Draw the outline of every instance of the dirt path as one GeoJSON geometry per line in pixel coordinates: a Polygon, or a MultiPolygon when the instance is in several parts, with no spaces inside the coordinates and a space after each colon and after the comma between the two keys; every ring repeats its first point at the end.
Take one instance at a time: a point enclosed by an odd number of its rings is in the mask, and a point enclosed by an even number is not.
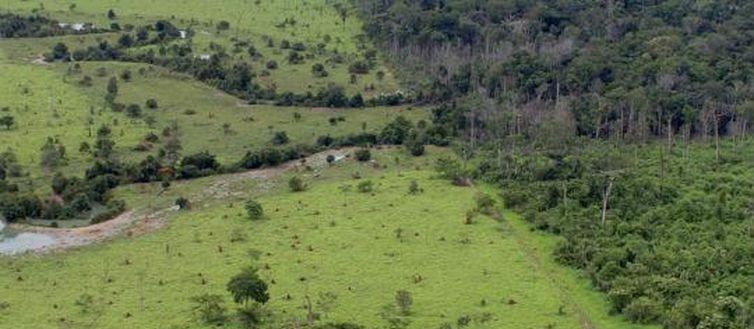
{"type": "MultiPolygon", "coordinates": [[[[108,221],[84,227],[74,228],[54,228],[15,224],[10,225],[11,230],[22,233],[33,233],[46,235],[54,239],[54,243],[29,252],[39,253],[54,252],[105,241],[118,236],[138,236],[162,228],[166,223],[170,213],[177,211],[178,207],[172,207],[143,214],[144,209],[134,209],[127,211],[108,221]]],[[[345,159],[345,155],[349,154],[356,148],[345,148],[337,150],[330,150],[317,153],[303,159],[287,162],[276,167],[259,169],[238,173],[217,176],[200,195],[192,196],[192,202],[199,204],[211,200],[220,200],[245,195],[239,191],[234,191],[231,187],[233,183],[243,180],[254,180],[269,183],[260,185],[262,189],[266,190],[272,187],[272,180],[286,172],[308,166],[316,172],[327,166],[326,157],[330,155],[345,159]]]]}

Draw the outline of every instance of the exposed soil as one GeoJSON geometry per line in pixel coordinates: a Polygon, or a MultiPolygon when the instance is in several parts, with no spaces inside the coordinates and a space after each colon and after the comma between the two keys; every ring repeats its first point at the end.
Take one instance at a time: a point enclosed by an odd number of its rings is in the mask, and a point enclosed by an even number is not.
{"type": "MultiPolygon", "coordinates": [[[[14,231],[41,234],[47,235],[55,240],[54,244],[30,252],[39,253],[54,252],[105,241],[118,236],[139,236],[161,228],[167,223],[169,213],[177,211],[177,206],[145,214],[138,213],[143,209],[134,209],[127,211],[108,221],[84,227],[74,228],[54,228],[15,224],[9,225],[14,231]]],[[[273,187],[273,179],[288,171],[298,170],[308,166],[316,173],[327,165],[326,157],[332,155],[341,160],[347,159],[347,155],[355,148],[344,148],[339,150],[330,150],[321,152],[299,160],[287,162],[276,167],[259,169],[239,173],[216,176],[216,178],[201,195],[193,196],[192,201],[197,204],[212,200],[219,200],[246,195],[241,191],[235,191],[232,187],[233,183],[244,180],[254,180],[260,182],[257,187],[264,190],[268,190],[273,187]]]]}

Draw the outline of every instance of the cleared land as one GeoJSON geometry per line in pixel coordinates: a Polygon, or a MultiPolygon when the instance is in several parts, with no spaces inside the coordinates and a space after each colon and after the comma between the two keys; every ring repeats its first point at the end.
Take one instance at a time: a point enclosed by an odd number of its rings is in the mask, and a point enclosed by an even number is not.
{"type": "Polygon", "coordinates": [[[52,257],[27,256],[3,261],[0,285],[8,288],[2,299],[11,305],[2,314],[0,324],[56,328],[62,323],[74,326],[92,322],[101,328],[119,328],[125,325],[142,328],[202,328],[192,318],[190,297],[206,292],[224,294],[226,280],[243,266],[254,265],[262,268],[263,277],[272,283],[270,309],[275,311],[275,318],[282,322],[306,315],[302,307],[306,294],[316,301],[324,292],[336,295],[336,302],[322,314],[327,321],[352,321],[373,327],[386,325],[385,308],[393,309],[395,290],[405,289],[412,293],[415,303],[410,316],[398,317],[410,321],[409,328],[435,328],[446,322],[455,324],[460,317],[469,316],[473,328],[543,328],[553,323],[558,328],[584,328],[583,320],[598,328],[633,328],[617,319],[598,316],[605,310],[599,297],[593,294],[572,274],[543,259],[548,257],[549,241],[528,231],[515,216],[506,216],[502,222],[479,216],[473,225],[464,225],[465,212],[474,207],[474,197],[480,189],[455,187],[442,180],[432,179],[431,171],[425,171],[427,158],[412,160],[394,152],[378,154],[377,162],[389,165],[385,170],[350,160],[322,170],[320,175],[305,171],[299,173],[312,187],[304,193],[291,193],[285,187],[286,176],[268,179],[228,180],[221,176],[178,184],[162,197],[155,197],[160,188],[156,185],[137,185],[120,191],[131,203],[143,202],[145,207],[160,208],[181,194],[196,199],[195,210],[175,214],[164,230],[138,237],[126,238],[52,257]],[[269,218],[255,222],[245,218],[240,202],[253,196],[264,205],[269,218]],[[374,194],[342,191],[341,186],[359,184],[348,176],[356,171],[377,185],[374,194]],[[84,314],[76,303],[84,293],[93,296],[98,309],[84,314]],[[417,180],[425,192],[415,196],[407,195],[409,181],[417,180]],[[214,190],[230,193],[222,198],[199,198],[214,190]],[[392,165],[398,154],[402,168],[392,165]]]}

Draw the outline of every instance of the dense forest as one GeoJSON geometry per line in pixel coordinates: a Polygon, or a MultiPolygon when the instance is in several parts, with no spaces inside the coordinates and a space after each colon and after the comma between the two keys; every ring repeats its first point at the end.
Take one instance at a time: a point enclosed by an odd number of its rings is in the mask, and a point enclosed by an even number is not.
{"type": "Polygon", "coordinates": [[[365,33],[379,43],[396,65],[415,74],[404,75],[420,86],[415,91],[420,99],[436,101],[465,96],[471,110],[468,116],[495,126],[495,132],[475,130],[475,138],[521,135],[541,139],[543,133],[625,139],[646,139],[652,136],[714,136],[724,134],[745,136],[754,111],[752,76],[754,3],[736,0],[712,1],[662,0],[646,1],[601,1],[579,0],[544,1],[465,1],[445,0],[409,1],[360,1],[355,2],[367,21],[365,33]]]}
{"type": "Polygon", "coordinates": [[[596,288],[606,293],[614,311],[637,323],[660,323],[666,328],[751,328],[754,324],[754,239],[750,158],[741,153],[754,110],[752,71],[754,3],[743,1],[600,1],[578,0],[546,1],[355,1],[366,22],[365,32],[402,71],[417,100],[436,104],[433,130],[465,137],[457,146],[464,163],[438,162],[439,173],[459,183],[471,178],[500,184],[506,205],[519,210],[536,228],[563,236],[554,256],[564,264],[584,270],[596,288]],[[715,142],[696,144],[694,140],[715,142]]]}

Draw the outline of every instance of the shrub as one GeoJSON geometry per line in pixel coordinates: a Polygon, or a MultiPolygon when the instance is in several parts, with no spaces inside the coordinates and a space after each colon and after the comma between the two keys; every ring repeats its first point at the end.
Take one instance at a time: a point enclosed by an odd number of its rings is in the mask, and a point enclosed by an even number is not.
{"type": "Polygon", "coordinates": [[[423,192],[416,180],[412,180],[409,185],[409,194],[412,195],[416,195],[423,192]]]}
{"type": "Polygon", "coordinates": [[[327,155],[326,160],[328,164],[332,164],[335,160],[335,157],[334,156],[330,154],[331,155],[327,155]]]}
{"type": "Polygon", "coordinates": [[[183,197],[180,197],[175,200],[175,205],[179,207],[179,209],[184,210],[190,209],[190,202],[187,198],[183,197]]]}
{"type": "Polygon", "coordinates": [[[367,180],[359,183],[357,186],[358,191],[362,193],[370,193],[374,191],[374,184],[371,180],[367,180]]]}
{"type": "Polygon", "coordinates": [[[275,133],[271,141],[273,145],[283,145],[288,143],[289,141],[289,137],[288,137],[286,132],[284,131],[280,131],[275,133]]]}
{"type": "Polygon", "coordinates": [[[156,100],[152,98],[146,101],[146,107],[150,109],[154,109],[158,108],[158,104],[156,100]]]}
{"type": "Polygon", "coordinates": [[[496,201],[490,195],[483,193],[478,193],[475,198],[477,209],[481,213],[486,215],[490,215],[494,214],[495,210],[495,205],[496,201]]]}
{"type": "Polygon", "coordinates": [[[270,70],[274,70],[278,68],[278,63],[274,60],[269,60],[266,64],[266,68],[270,70]]]}
{"type": "Polygon", "coordinates": [[[254,200],[248,200],[245,205],[245,209],[248,217],[253,220],[258,220],[263,218],[264,217],[264,213],[262,205],[258,202],[254,200]]]}
{"type": "Polygon", "coordinates": [[[369,72],[369,64],[364,61],[355,61],[349,65],[349,73],[356,74],[368,74],[369,72]]]}
{"type": "Polygon", "coordinates": [[[371,152],[367,149],[362,149],[355,151],[355,156],[358,161],[362,162],[366,162],[370,160],[371,160],[371,152]]]}
{"type": "Polygon", "coordinates": [[[306,185],[300,177],[294,176],[289,180],[288,184],[291,191],[296,192],[300,192],[305,191],[307,187],[306,185]]]}
{"type": "Polygon", "coordinates": [[[129,104],[126,109],[126,113],[129,117],[133,118],[137,118],[141,116],[142,112],[141,107],[137,104],[129,104]]]}

